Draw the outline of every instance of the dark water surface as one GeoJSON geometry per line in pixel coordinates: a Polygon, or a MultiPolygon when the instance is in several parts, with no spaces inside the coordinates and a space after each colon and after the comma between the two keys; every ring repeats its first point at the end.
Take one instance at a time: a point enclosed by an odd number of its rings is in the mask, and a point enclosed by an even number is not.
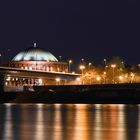
{"type": "Polygon", "coordinates": [[[43,104],[4,104],[0,106],[0,140],[140,140],[140,105],[109,105],[111,104],[101,105],[71,104],[64,105],[58,104],[47,105],[43,104]]]}

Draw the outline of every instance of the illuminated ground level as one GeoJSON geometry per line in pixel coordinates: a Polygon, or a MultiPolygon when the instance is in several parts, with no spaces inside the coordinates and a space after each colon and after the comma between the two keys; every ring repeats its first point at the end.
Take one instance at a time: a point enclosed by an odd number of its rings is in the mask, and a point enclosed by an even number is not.
{"type": "Polygon", "coordinates": [[[36,70],[25,70],[16,68],[4,67],[0,67],[0,87],[1,85],[2,89],[13,88],[17,88],[17,89],[24,86],[40,86],[45,85],[43,86],[50,85],[67,85],[80,84],[79,78],[80,74],[65,73],[61,72],[48,72],[36,70]]]}

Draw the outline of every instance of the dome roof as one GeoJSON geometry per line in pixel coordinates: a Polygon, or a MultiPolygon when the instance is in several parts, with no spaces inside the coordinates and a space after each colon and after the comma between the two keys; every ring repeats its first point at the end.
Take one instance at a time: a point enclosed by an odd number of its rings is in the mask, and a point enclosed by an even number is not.
{"type": "Polygon", "coordinates": [[[52,54],[49,52],[42,49],[43,48],[36,47],[36,45],[34,42],[34,46],[24,50],[24,51],[19,52],[12,60],[13,61],[49,61],[56,62],[58,61],[56,57],[52,54]]]}

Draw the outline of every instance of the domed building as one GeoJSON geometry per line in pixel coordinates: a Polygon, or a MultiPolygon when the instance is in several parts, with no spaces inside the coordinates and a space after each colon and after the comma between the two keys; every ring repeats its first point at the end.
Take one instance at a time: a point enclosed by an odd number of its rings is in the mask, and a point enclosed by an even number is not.
{"type": "Polygon", "coordinates": [[[34,43],[34,46],[26,49],[20,52],[10,61],[9,66],[11,67],[24,69],[29,70],[38,70],[50,72],[68,72],[68,64],[65,62],[59,62],[57,58],[54,55],[47,51],[37,46],[36,47],[36,43],[34,43]]]}
{"type": "MultiPolygon", "coordinates": [[[[41,86],[56,85],[64,85],[77,84],[81,83],[77,79],[78,77],[82,75],[79,74],[68,72],[68,63],[59,61],[58,60],[53,54],[35,45],[37,44],[35,42],[34,45],[20,52],[7,64],[3,65],[0,69],[0,84],[1,88],[0,91],[25,91],[29,89],[25,87],[41,86]]],[[[35,89],[31,87],[31,91],[35,91],[35,89]]]]}

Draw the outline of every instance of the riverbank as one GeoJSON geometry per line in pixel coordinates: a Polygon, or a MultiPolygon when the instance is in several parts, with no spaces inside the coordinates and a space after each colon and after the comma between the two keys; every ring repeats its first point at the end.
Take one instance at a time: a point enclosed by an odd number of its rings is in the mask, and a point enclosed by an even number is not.
{"type": "Polygon", "coordinates": [[[111,104],[115,103],[122,104],[139,104],[140,102],[140,84],[106,84],[102,85],[72,85],[52,86],[34,86],[32,90],[28,90],[28,87],[25,87],[25,91],[23,92],[5,92],[1,93],[1,95],[0,102],[3,103],[7,102],[20,103],[68,103],[76,103],[99,104],[111,104]]]}

